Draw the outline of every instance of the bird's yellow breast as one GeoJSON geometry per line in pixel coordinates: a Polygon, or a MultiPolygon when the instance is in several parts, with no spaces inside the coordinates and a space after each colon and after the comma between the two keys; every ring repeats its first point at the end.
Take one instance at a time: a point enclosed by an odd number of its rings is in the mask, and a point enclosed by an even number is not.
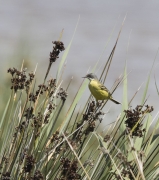
{"type": "Polygon", "coordinates": [[[100,82],[95,80],[91,80],[89,84],[89,88],[92,94],[95,98],[97,100],[105,100],[110,98],[110,93],[104,89],[101,88],[101,86],[100,82]]]}

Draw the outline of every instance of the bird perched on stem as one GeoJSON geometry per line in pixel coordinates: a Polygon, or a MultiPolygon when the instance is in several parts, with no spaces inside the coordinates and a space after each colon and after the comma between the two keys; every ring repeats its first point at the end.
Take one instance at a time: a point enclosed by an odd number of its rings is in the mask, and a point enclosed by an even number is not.
{"type": "Polygon", "coordinates": [[[100,82],[95,74],[91,73],[89,74],[88,74],[84,77],[82,78],[86,78],[90,80],[89,84],[89,88],[92,95],[95,97],[96,101],[101,100],[110,100],[117,104],[119,104],[121,103],[113,99],[113,96],[112,98],[111,94],[107,88],[100,82]]]}

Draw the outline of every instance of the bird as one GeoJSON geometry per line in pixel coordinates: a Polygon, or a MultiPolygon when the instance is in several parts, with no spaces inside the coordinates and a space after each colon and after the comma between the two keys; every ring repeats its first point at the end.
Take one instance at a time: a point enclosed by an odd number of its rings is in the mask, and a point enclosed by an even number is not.
{"type": "Polygon", "coordinates": [[[91,93],[93,95],[97,102],[99,101],[97,100],[110,100],[115,103],[118,104],[122,104],[114,99],[113,98],[111,94],[107,88],[98,80],[97,76],[93,73],[90,73],[88,74],[84,77],[82,78],[86,78],[90,80],[89,84],[88,86],[91,93]]]}

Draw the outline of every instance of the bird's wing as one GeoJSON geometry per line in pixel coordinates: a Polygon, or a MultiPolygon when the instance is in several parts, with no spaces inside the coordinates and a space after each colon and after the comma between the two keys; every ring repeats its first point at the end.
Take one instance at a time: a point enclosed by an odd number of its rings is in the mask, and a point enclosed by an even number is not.
{"type": "Polygon", "coordinates": [[[109,93],[110,93],[108,89],[102,84],[100,84],[101,91],[102,90],[104,90],[108,92],[109,93]]]}

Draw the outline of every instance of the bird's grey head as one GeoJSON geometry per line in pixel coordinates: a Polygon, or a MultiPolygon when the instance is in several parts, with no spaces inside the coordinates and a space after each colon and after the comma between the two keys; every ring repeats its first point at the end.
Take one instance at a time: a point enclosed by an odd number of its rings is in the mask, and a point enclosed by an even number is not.
{"type": "Polygon", "coordinates": [[[88,78],[90,80],[94,80],[92,79],[98,80],[97,76],[95,74],[91,73],[88,74],[84,77],[82,78],[88,78]]]}

